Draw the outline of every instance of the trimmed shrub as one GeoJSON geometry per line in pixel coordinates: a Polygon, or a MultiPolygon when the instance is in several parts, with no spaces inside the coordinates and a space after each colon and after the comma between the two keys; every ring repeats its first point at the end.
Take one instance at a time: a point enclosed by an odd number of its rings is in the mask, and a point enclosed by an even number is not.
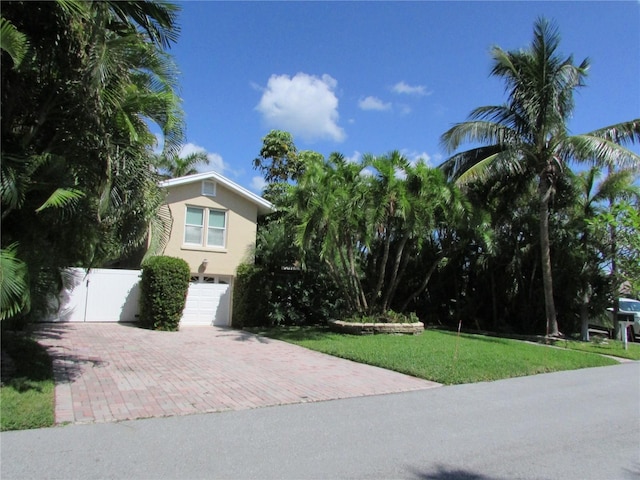
{"type": "Polygon", "coordinates": [[[262,265],[243,264],[238,269],[234,287],[233,310],[233,326],[237,328],[248,327],[269,327],[279,325],[312,325],[325,324],[331,318],[339,317],[341,302],[336,288],[322,271],[279,270],[275,272],[262,265]]]}
{"type": "Polygon", "coordinates": [[[240,328],[244,327],[263,326],[268,325],[268,315],[267,306],[270,298],[269,283],[265,278],[265,273],[263,269],[258,266],[251,264],[243,264],[238,267],[234,288],[233,299],[233,327],[240,328]]]}
{"type": "Polygon", "coordinates": [[[189,264],[182,259],[164,256],[150,257],[143,265],[140,286],[140,321],[142,326],[156,330],[171,331],[178,331],[179,323],[184,309],[189,286],[190,274],[189,264]]]}

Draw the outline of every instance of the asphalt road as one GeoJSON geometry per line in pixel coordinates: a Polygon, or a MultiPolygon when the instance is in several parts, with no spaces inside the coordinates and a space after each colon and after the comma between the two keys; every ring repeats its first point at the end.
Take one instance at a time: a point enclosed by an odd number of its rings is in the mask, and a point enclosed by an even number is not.
{"type": "Polygon", "coordinates": [[[447,387],[413,392],[222,413],[53,428],[0,434],[1,478],[63,479],[125,478],[132,479],[218,479],[222,478],[255,479],[387,479],[391,478],[484,480],[489,479],[640,479],[640,362],[615,366],[549,374],[485,383],[447,387]]]}

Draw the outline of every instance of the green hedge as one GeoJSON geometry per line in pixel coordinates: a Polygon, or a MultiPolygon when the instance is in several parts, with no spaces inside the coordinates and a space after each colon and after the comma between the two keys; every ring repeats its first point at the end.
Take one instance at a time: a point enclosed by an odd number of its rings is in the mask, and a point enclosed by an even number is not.
{"type": "Polygon", "coordinates": [[[179,323],[184,309],[189,286],[190,274],[189,264],[182,259],[164,256],[158,256],[149,258],[143,265],[140,286],[140,321],[142,326],[156,330],[177,331],[179,327],[179,323]]]}
{"type": "Polygon", "coordinates": [[[233,308],[233,326],[237,328],[282,325],[314,325],[326,323],[328,319],[341,317],[342,305],[336,288],[322,271],[281,270],[275,272],[261,265],[243,264],[238,269],[234,287],[233,308]]]}
{"type": "Polygon", "coordinates": [[[267,324],[268,312],[267,307],[270,295],[269,283],[265,278],[265,272],[258,266],[251,264],[243,264],[238,267],[234,288],[233,299],[233,326],[237,328],[257,326],[263,326],[267,324]]]}

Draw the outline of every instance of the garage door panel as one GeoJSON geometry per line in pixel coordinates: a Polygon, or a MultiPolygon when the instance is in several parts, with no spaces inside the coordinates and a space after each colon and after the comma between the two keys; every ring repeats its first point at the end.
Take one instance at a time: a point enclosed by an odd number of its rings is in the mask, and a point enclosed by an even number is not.
{"type": "Polygon", "coordinates": [[[184,312],[180,324],[181,326],[198,325],[205,325],[228,326],[230,322],[229,321],[230,286],[226,284],[192,283],[190,285],[184,312]]]}

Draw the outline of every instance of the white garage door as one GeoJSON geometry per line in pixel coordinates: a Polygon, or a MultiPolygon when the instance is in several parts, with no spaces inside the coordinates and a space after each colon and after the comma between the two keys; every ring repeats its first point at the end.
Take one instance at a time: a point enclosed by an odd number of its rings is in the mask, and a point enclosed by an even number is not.
{"type": "Polygon", "coordinates": [[[231,290],[230,285],[226,284],[196,283],[191,283],[189,289],[185,307],[180,324],[182,326],[206,325],[225,326],[230,326],[230,304],[231,290]]]}

